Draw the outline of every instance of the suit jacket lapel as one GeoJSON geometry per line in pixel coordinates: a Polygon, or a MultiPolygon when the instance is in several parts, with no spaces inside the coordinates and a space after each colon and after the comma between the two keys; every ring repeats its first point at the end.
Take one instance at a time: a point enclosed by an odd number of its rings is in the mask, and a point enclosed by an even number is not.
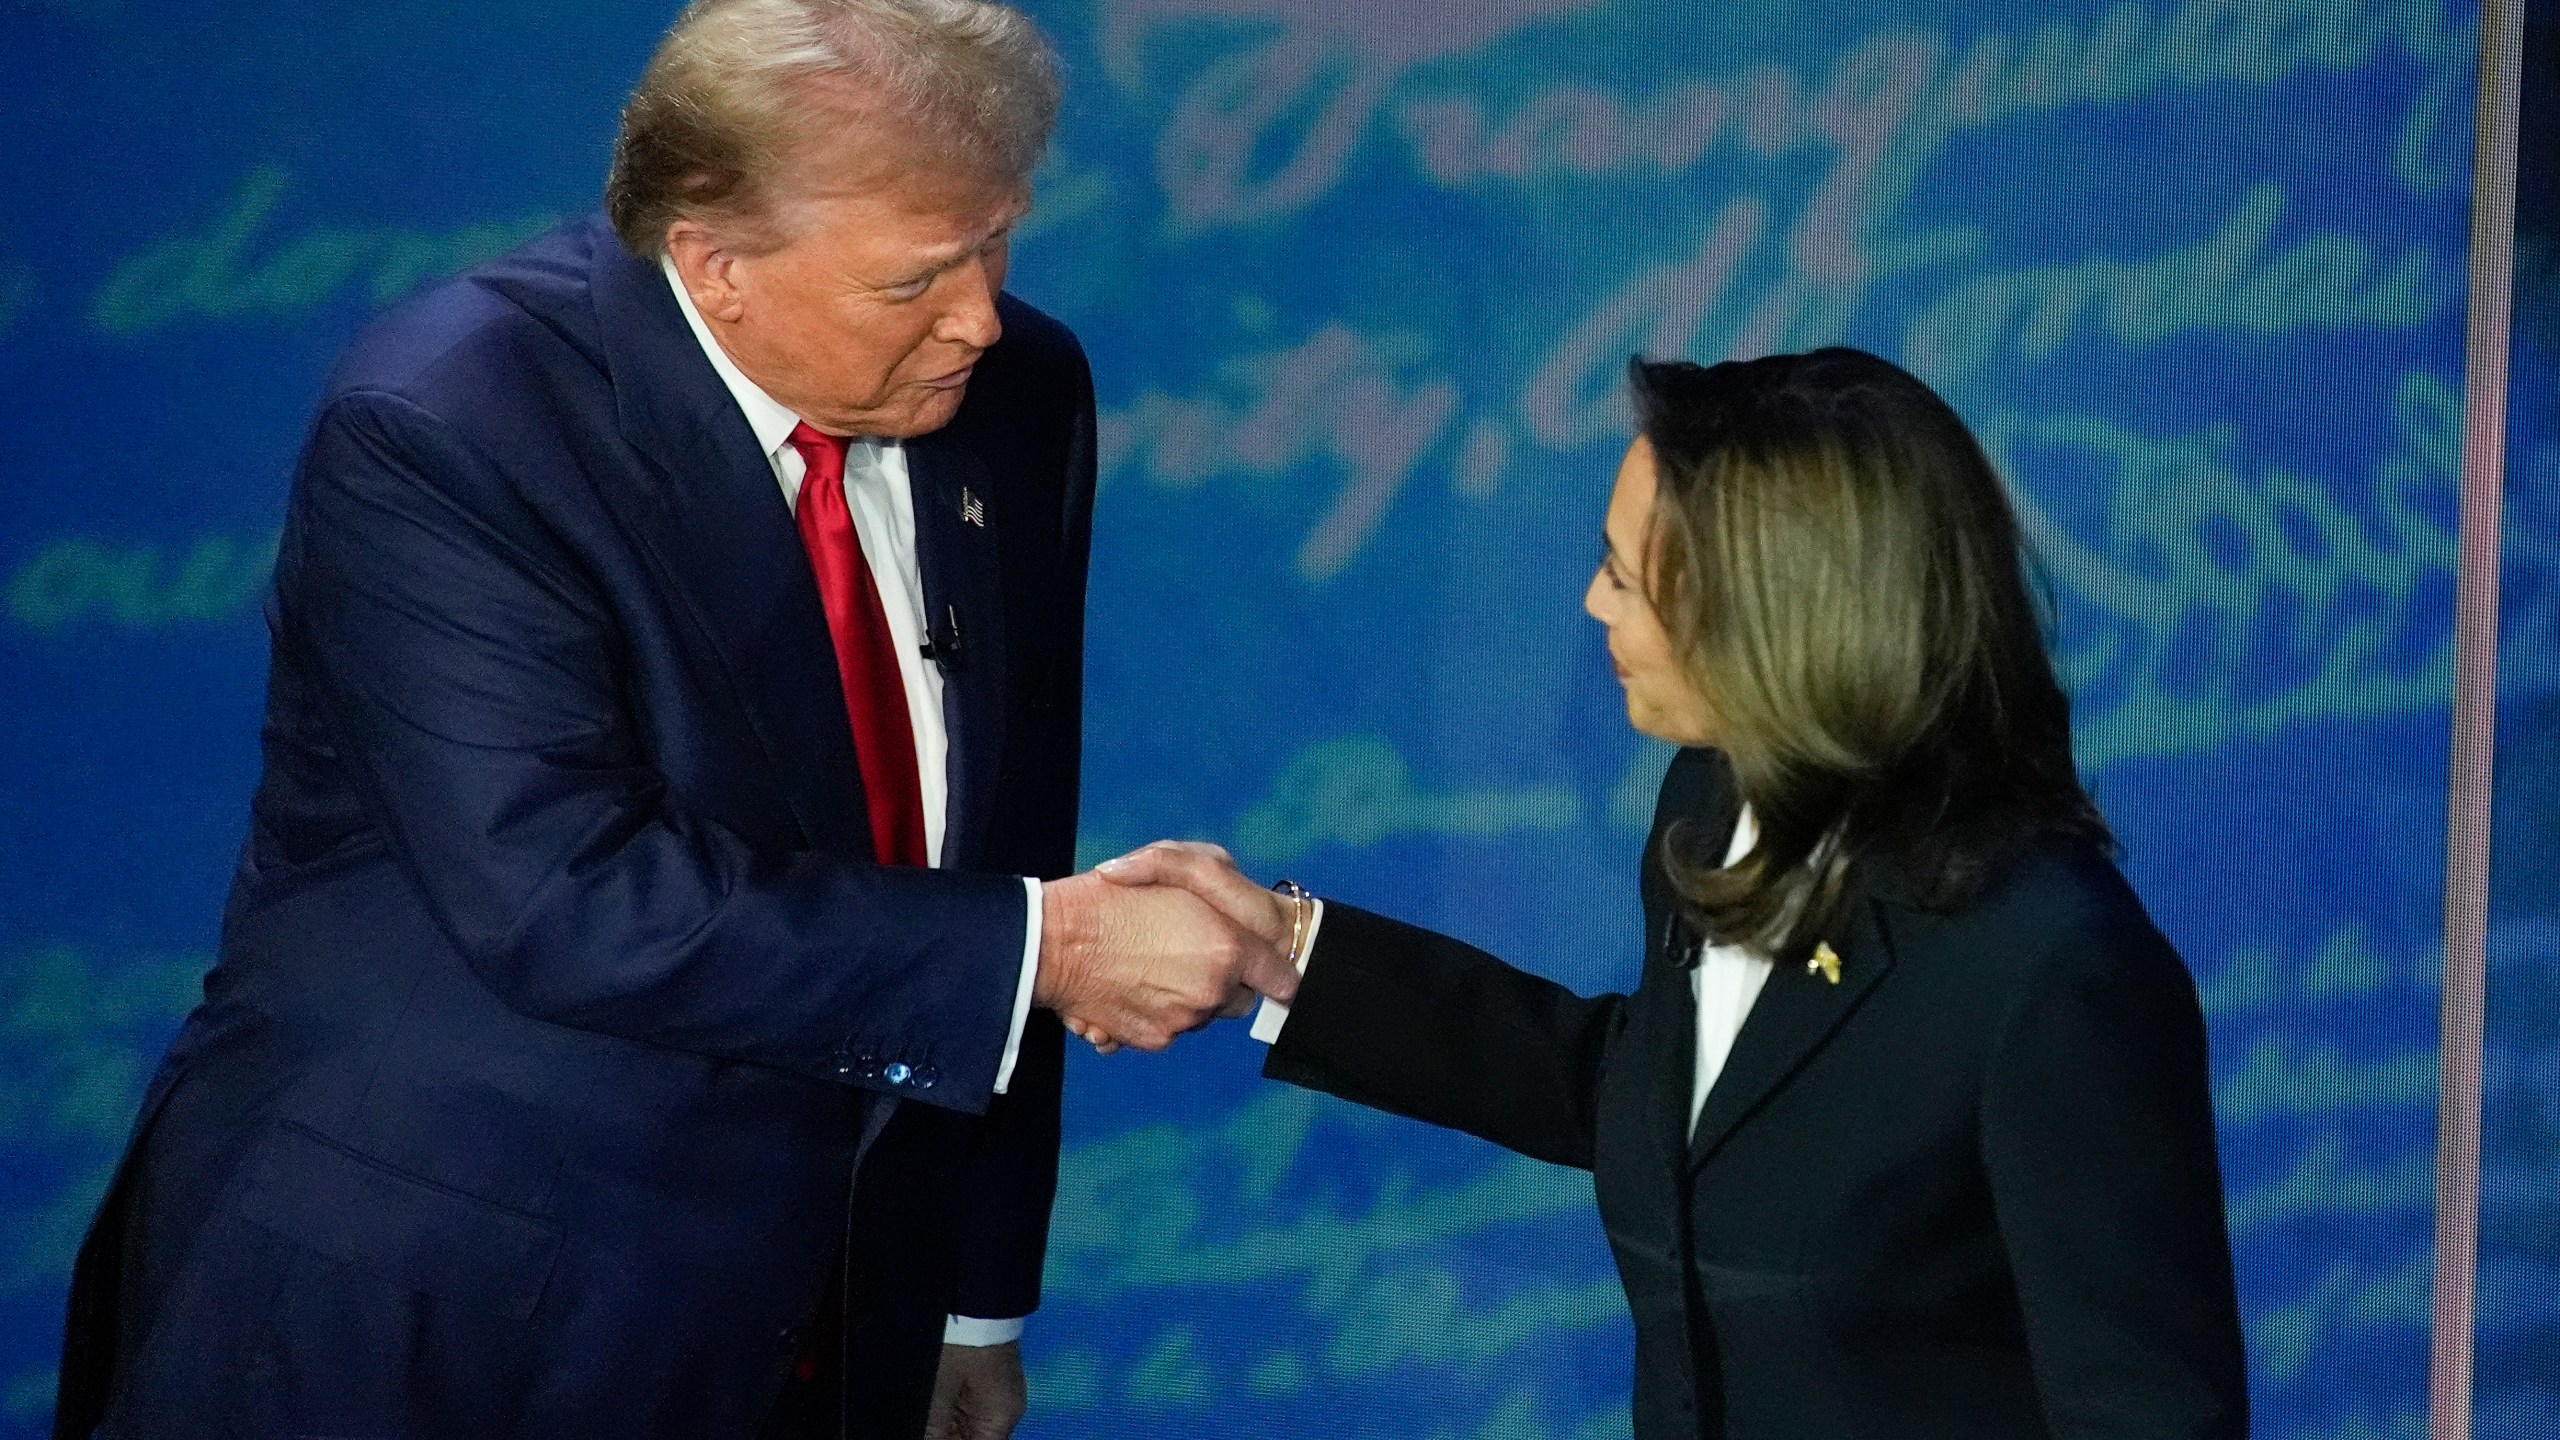
{"type": "MultiPolygon", "coordinates": [[[[1893,968],[1894,956],[1878,911],[1881,902],[1862,888],[1850,901],[1848,934],[1829,939],[1840,961],[1837,984],[1807,969],[1802,958],[1778,964],[1748,1014],[1722,1071],[1709,1091],[1685,1150],[1691,1168],[1709,1159],[1737,1127],[1795,1075],[1893,968]]],[[[1694,1060],[1680,1071],[1685,1081],[1694,1075],[1694,1060]]]]}
{"type": "Polygon", "coordinates": [[[1656,1077],[1654,1130],[1672,1167],[1678,1168],[1685,1162],[1690,1131],[1689,1107],[1695,1076],[1698,1009],[1689,959],[1698,944],[1697,931],[1674,913],[1657,927],[1652,962],[1663,975],[1658,987],[1664,1011],[1654,1031],[1665,1051],[1649,1068],[1656,1077]]]}
{"type": "MultiPolygon", "coordinates": [[[[1656,1078],[1654,1130],[1674,1168],[1685,1158],[1690,1130],[1689,1107],[1695,1075],[1697,999],[1691,980],[1699,939],[1697,930],[1682,917],[1680,903],[1664,868],[1664,853],[1674,827],[1681,826],[1691,851],[1722,855],[1729,846],[1741,805],[1719,756],[1692,808],[1673,810],[1668,793],[1648,845],[1640,882],[1648,922],[1647,983],[1658,1011],[1648,1030],[1662,1050],[1647,1066],[1656,1078]]],[[[1694,763],[1685,755],[1674,764],[1694,763]]]]}
{"type": "Polygon", "coordinates": [[[1004,746],[1006,654],[997,527],[1011,520],[983,463],[947,429],[909,442],[906,447],[927,631],[942,661],[944,718],[949,739],[944,864],[959,868],[976,862],[984,837],[1004,746]]]}
{"type": "Polygon", "coordinates": [[[606,496],[670,579],[672,591],[694,617],[782,782],[783,791],[806,839],[817,848],[868,855],[871,849],[867,813],[832,646],[814,579],[784,499],[748,424],[697,343],[658,267],[633,256],[599,226],[591,280],[621,431],[658,480],[643,490],[606,486],[606,496]]]}

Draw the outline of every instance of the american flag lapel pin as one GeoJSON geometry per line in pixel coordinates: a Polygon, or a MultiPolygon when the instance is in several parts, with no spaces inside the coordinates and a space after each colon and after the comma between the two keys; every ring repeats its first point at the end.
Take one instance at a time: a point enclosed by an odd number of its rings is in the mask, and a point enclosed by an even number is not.
{"type": "Polygon", "coordinates": [[[964,487],[962,494],[961,514],[965,522],[973,526],[984,528],[986,520],[986,514],[983,502],[968,488],[964,487]]]}

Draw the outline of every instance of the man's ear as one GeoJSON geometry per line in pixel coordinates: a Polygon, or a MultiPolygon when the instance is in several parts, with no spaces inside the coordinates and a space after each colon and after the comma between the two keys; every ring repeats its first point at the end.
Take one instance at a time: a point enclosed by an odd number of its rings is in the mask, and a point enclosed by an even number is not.
{"type": "Polygon", "coordinates": [[[737,283],[735,254],[697,220],[679,219],[670,225],[666,238],[667,253],[680,281],[705,319],[734,324],[744,312],[744,295],[737,283]]]}

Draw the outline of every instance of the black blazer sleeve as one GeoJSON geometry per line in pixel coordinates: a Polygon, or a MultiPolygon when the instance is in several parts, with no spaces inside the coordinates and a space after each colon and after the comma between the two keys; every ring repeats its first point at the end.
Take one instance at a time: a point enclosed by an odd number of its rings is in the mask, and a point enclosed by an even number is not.
{"type": "Polygon", "coordinates": [[[1588,1169],[1592,1163],[1596,1096],[1609,1042],[1624,1021],[1624,996],[1584,998],[1464,943],[1329,900],[1323,926],[1285,1027],[1266,1060],[1264,1075],[1470,1134],[1538,1159],[1588,1169]]]}
{"type": "MultiPolygon", "coordinates": [[[[1531,1157],[1586,1169],[1593,1165],[1595,1122],[1603,1076],[1628,1019],[1628,997],[1614,993],[1587,999],[1454,939],[1328,900],[1322,929],[1286,1026],[1266,1061],[1264,1075],[1478,1136],[1531,1157]]],[[[1674,908],[1660,856],[1673,841],[1729,835],[1738,808],[1728,768],[1712,750],[1679,751],[1665,773],[1640,877],[1648,937],[1661,936],[1674,908]]]]}
{"type": "Polygon", "coordinates": [[[2026,980],[1996,1033],[1983,1092],[1980,1130],[1997,1226],[2013,1272],[2039,1395],[2055,1440],[2153,1437],[2238,1437],[2248,1433],[2245,1369],[2208,1090],[2205,1028],[2193,982],[2169,944],[2137,916],[2065,934],[2052,957],[2026,980]]]}

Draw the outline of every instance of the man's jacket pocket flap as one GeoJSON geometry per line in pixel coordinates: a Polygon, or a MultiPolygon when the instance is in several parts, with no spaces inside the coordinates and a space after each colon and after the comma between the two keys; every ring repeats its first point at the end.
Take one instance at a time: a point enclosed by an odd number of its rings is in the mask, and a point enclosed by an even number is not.
{"type": "Polygon", "coordinates": [[[244,1216],[310,1249],[423,1292],[525,1320],[538,1305],[563,1239],[558,1227],[379,1163],[289,1120],[275,1127],[252,1155],[234,1192],[234,1207],[244,1216]]]}

